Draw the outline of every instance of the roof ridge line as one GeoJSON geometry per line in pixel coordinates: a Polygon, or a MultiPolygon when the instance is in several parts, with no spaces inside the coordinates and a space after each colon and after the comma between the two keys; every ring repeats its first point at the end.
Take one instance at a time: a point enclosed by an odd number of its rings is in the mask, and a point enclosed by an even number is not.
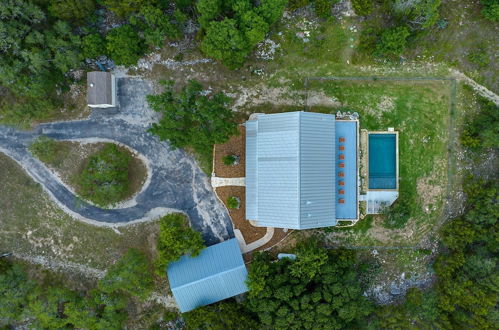
{"type": "Polygon", "coordinates": [[[298,162],[298,229],[302,228],[301,224],[302,220],[301,211],[301,164],[302,143],[301,145],[302,135],[302,115],[303,111],[300,111],[298,115],[298,158],[297,156],[298,162]]]}
{"type": "Polygon", "coordinates": [[[243,265],[240,265],[236,267],[214,274],[211,275],[185,284],[175,287],[171,287],[171,290],[175,289],[179,289],[201,282],[205,280],[210,279],[229,272],[237,270],[241,268],[246,268],[246,267],[243,262],[243,265]]]}

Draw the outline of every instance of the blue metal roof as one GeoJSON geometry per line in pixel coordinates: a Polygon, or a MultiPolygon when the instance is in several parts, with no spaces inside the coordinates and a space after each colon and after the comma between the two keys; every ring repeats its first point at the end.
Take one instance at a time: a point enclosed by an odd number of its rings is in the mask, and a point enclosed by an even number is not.
{"type": "Polygon", "coordinates": [[[358,172],[357,167],[357,121],[344,121],[338,120],[336,123],[336,140],[337,144],[336,151],[336,171],[337,183],[336,187],[337,191],[336,200],[336,219],[356,219],[358,206],[357,195],[358,172]],[[343,138],[345,142],[339,142],[339,138],[343,138]],[[339,194],[339,190],[343,190],[345,194],[339,194]],[[340,199],[343,199],[344,203],[339,203],[340,199]],[[339,150],[342,145],[345,150],[339,150]],[[343,172],[343,177],[340,177],[340,172],[343,172]],[[342,154],[344,159],[339,159],[342,154]],[[342,162],[344,167],[339,167],[342,162]],[[340,185],[341,180],[345,185],[340,185]]]}
{"type": "Polygon", "coordinates": [[[258,116],[256,120],[247,122],[246,157],[246,219],[257,220],[259,225],[269,227],[303,229],[335,225],[335,156],[335,115],[301,112],[289,112],[269,115],[263,114],[258,116]]]}
{"type": "Polygon", "coordinates": [[[172,292],[181,312],[187,312],[201,306],[207,305],[248,291],[245,281],[247,276],[247,272],[238,243],[236,239],[231,239],[226,241],[206,248],[196,257],[184,256],[178,261],[169,264],[167,271],[169,281],[172,292]]]}

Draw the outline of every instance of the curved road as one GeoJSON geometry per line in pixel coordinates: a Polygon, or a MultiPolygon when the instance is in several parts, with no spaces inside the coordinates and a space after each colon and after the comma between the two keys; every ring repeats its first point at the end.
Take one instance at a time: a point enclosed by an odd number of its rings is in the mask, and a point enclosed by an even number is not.
{"type": "Polygon", "coordinates": [[[88,120],[61,122],[41,124],[31,131],[22,131],[9,127],[0,125],[0,150],[18,162],[34,180],[35,178],[65,211],[83,220],[108,225],[117,225],[152,219],[173,211],[181,211],[188,215],[193,228],[201,232],[206,243],[210,245],[234,236],[231,222],[226,210],[215,196],[207,177],[196,164],[193,158],[181,149],[173,149],[167,142],[163,142],[147,132],[147,127],[155,116],[146,108],[144,98],[151,90],[150,84],[140,79],[128,79],[118,79],[118,99],[120,103],[119,110],[113,109],[109,110],[97,109],[88,120]],[[133,206],[117,209],[102,209],[86,203],[73,194],[44,164],[32,156],[28,150],[29,144],[41,134],[57,140],[81,140],[89,142],[96,142],[100,140],[111,140],[132,148],[145,158],[150,176],[144,188],[134,199],[133,206]],[[129,97],[130,92],[134,92],[133,97],[129,97]]]}

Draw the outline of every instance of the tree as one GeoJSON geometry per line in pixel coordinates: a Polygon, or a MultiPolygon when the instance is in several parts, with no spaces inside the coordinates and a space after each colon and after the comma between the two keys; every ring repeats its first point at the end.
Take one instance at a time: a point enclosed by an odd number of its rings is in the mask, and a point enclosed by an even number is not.
{"type": "Polygon", "coordinates": [[[95,0],[50,0],[49,11],[54,17],[59,18],[63,20],[68,21],[80,22],[89,17],[95,10],[95,0]]]}
{"type": "Polygon", "coordinates": [[[104,5],[121,18],[125,18],[134,13],[139,12],[139,11],[143,5],[155,5],[157,0],[104,0],[104,5]]]}
{"type": "Polygon", "coordinates": [[[181,257],[186,254],[188,254],[193,257],[197,256],[204,247],[204,243],[201,234],[190,227],[187,218],[181,214],[170,214],[160,219],[160,231],[157,240],[158,257],[156,263],[159,271],[163,272],[166,266],[171,262],[177,261],[181,257]]]}
{"type": "Polygon", "coordinates": [[[336,329],[360,327],[361,322],[372,312],[372,306],[362,294],[359,278],[360,272],[356,267],[356,258],[353,252],[343,250],[327,251],[317,246],[317,241],[313,240],[299,246],[296,252],[297,256],[296,260],[284,259],[273,262],[267,252],[256,254],[249,269],[248,280],[249,295],[246,304],[247,308],[257,314],[263,327],[267,327],[275,329],[290,329],[328,328],[336,329]]]}
{"type": "Polygon", "coordinates": [[[83,197],[88,199],[100,206],[105,206],[119,202],[125,195],[128,190],[128,167],[132,156],[120,150],[115,144],[106,144],[103,149],[89,158],[87,164],[77,179],[79,188],[79,192],[83,197]]]}
{"type": "Polygon", "coordinates": [[[98,282],[98,288],[103,292],[110,294],[118,292],[120,293],[124,293],[132,297],[137,297],[143,300],[149,296],[153,288],[153,284],[150,269],[149,261],[144,253],[135,249],[129,249],[125,255],[114,265],[110,267],[105,276],[98,282]]]}
{"type": "Polygon", "coordinates": [[[107,52],[117,65],[123,65],[128,66],[136,64],[138,60],[143,54],[143,48],[142,41],[139,37],[138,33],[131,27],[133,26],[127,24],[113,29],[106,35],[107,52]]]}
{"type": "Polygon", "coordinates": [[[201,49],[205,54],[218,60],[228,67],[234,69],[240,67],[248,55],[255,46],[264,39],[270,28],[281,16],[288,0],[264,0],[257,2],[246,0],[228,1],[230,0],[200,0],[196,6],[199,16],[198,20],[204,32],[201,49]]]}
{"type": "Polygon", "coordinates": [[[161,9],[148,5],[141,7],[140,12],[130,18],[130,23],[143,32],[145,43],[150,46],[157,47],[161,47],[166,37],[175,38],[179,36],[180,32],[179,28],[169,19],[164,17],[166,16],[161,9]]]}
{"type": "Polygon", "coordinates": [[[242,31],[238,28],[237,23],[234,19],[225,18],[223,21],[212,21],[206,31],[206,34],[201,43],[201,49],[206,55],[214,58],[220,61],[229,68],[234,69],[240,67],[244,62],[251,48],[250,47],[242,31]]]}
{"type": "Polygon", "coordinates": [[[492,102],[480,96],[478,98],[479,112],[473,116],[471,120],[466,123],[460,138],[461,140],[461,144],[473,150],[478,151],[482,150],[485,148],[499,148],[499,107],[492,102]]]}
{"type": "Polygon", "coordinates": [[[357,15],[364,16],[369,15],[372,11],[374,6],[373,5],[373,1],[371,0],[352,0],[352,6],[354,10],[357,15]]]}
{"type": "Polygon", "coordinates": [[[481,3],[483,7],[482,11],[482,15],[489,20],[493,22],[495,22],[499,21],[499,1],[497,0],[481,0],[480,3],[481,3]]]}
{"type": "Polygon", "coordinates": [[[177,94],[173,92],[173,82],[162,81],[165,91],[158,95],[148,95],[147,100],[152,109],[163,114],[159,122],[152,125],[150,131],[162,140],[169,140],[172,146],[178,148],[190,147],[199,152],[212,149],[213,144],[226,142],[230,136],[237,134],[237,126],[235,122],[233,113],[227,106],[229,99],[222,93],[216,93],[210,97],[202,93],[202,84],[192,80],[177,94]]]}
{"type": "Polygon", "coordinates": [[[94,59],[98,57],[107,53],[106,44],[104,38],[100,34],[94,33],[95,34],[90,34],[82,38],[82,48],[83,56],[86,58],[94,59]]]}
{"type": "Polygon", "coordinates": [[[224,329],[239,329],[243,328],[248,330],[261,328],[254,318],[255,317],[238,304],[234,302],[227,301],[219,303],[201,307],[182,315],[188,330],[193,329],[213,330],[224,329]]]}
{"type": "Polygon", "coordinates": [[[375,53],[379,56],[392,57],[390,58],[398,57],[402,54],[406,47],[407,39],[410,34],[409,30],[405,27],[397,27],[384,31],[381,35],[380,40],[376,47],[375,53]]]}
{"type": "Polygon", "coordinates": [[[35,283],[28,279],[27,275],[19,265],[9,265],[6,270],[0,273],[0,327],[5,327],[26,317],[26,307],[29,295],[35,287],[35,283]]]}
{"type": "Polygon", "coordinates": [[[314,4],[315,10],[317,16],[323,18],[327,18],[331,17],[332,1],[330,0],[315,0],[314,4]]]}
{"type": "Polygon", "coordinates": [[[393,8],[395,15],[410,27],[412,31],[419,30],[425,30],[433,26],[437,22],[439,15],[439,8],[441,4],[441,0],[393,0],[393,8]]]}

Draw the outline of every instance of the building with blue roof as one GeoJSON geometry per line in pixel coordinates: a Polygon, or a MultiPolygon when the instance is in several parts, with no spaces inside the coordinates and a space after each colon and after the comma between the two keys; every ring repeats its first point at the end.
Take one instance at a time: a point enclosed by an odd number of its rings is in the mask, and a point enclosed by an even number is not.
{"type": "Polygon", "coordinates": [[[187,312],[201,306],[207,305],[213,303],[247,292],[248,289],[245,283],[247,276],[247,270],[245,266],[237,239],[231,239],[203,249],[197,257],[183,256],[180,260],[170,263],[167,269],[167,273],[171,290],[181,312],[187,312]]]}
{"type": "Polygon", "coordinates": [[[364,203],[365,214],[375,214],[393,203],[398,198],[398,134],[392,127],[385,132],[369,132],[362,130],[363,134],[367,134],[363,159],[367,159],[368,173],[362,179],[359,172],[360,152],[358,115],[343,114],[339,113],[340,119],[331,114],[312,113],[300,111],[274,114],[255,114],[246,123],[246,218],[258,226],[295,229],[308,229],[338,225],[338,221],[349,221],[354,224],[360,217],[359,203],[364,203]],[[360,182],[369,182],[367,187],[360,195],[360,182]]]}
{"type": "Polygon", "coordinates": [[[345,121],[336,120],[335,115],[306,112],[289,112],[274,114],[260,114],[254,119],[246,122],[246,219],[256,221],[258,226],[297,229],[306,229],[333,226],[341,219],[358,220],[358,145],[357,140],[359,123],[355,120],[345,121]]]}

